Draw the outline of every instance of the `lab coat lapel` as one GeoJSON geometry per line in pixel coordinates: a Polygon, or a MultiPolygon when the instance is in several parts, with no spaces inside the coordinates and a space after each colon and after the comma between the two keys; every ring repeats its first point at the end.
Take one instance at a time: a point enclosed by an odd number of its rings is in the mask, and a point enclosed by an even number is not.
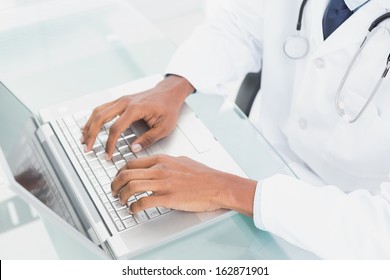
{"type": "Polygon", "coordinates": [[[364,38],[368,31],[368,29],[372,22],[379,16],[386,12],[385,8],[382,0],[372,0],[353,14],[353,15],[336,30],[324,41],[323,39],[322,24],[323,15],[329,0],[321,0],[319,4],[315,4],[311,6],[312,12],[313,33],[312,35],[314,43],[318,48],[314,50],[313,57],[320,57],[363,41],[364,38]]]}

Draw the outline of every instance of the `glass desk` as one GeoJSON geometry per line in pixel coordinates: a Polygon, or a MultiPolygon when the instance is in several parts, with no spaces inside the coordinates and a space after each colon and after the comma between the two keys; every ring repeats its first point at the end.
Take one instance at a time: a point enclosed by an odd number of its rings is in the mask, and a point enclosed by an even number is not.
{"type": "MultiPolygon", "coordinates": [[[[33,111],[69,99],[120,84],[144,76],[162,72],[175,48],[164,36],[125,1],[42,1],[33,5],[0,11],[0,79],[33,111]]],[[[257,229],[250,218],[238,214],[137,256],[138,259],[309,259],[316,257],[292,245],[275,236],[257,229]]],[[[251,178],[258,180],[279,172],[294,175],[269,144],[235,105],[219,96],[196,94],[187,99],[189,104],[248,175],[251,178]]],[[[59,258],[70,259],[93,259],[102,257],[73,237],[65,234],[57,224],[41,215],[50,239],[59,258]]],[[[3,148],[6,153],[12,143],[7,143],[5,137],[7,130],[2,135],[3,148]]],[[[23,202],[18,201],[17,206],[24,209],[23,202]]]]}

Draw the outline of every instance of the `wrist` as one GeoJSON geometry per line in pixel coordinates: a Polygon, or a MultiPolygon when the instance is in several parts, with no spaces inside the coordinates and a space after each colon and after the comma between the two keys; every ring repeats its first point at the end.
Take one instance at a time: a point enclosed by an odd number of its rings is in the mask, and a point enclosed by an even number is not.
{"type": "Polygon", "coordinates": [[[161,91],[166,92],[171,95],[176,97],[176,98],[180,103],[184,103],[185,99],[192,93],[195,92],[195,89],[189,81],[185,78],[181,76],[180,76],[172,74],[166,76],[163,80],[158,83],[155,88],[161,91]]]}
{"type": "Polygon", "coordinates": [[[229,175],[220,194],[223,194],[223,197],[220,202],[222,208],[233,210],[245,215],[252,217],[253,215],[253,205],[257,182],[253,180],[229,174],[229,175]]]}

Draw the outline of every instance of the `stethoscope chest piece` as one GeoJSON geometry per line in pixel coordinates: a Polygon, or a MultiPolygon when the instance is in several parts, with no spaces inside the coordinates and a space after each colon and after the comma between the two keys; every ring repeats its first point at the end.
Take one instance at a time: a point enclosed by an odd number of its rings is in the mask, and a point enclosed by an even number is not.
{"type": "Polygon", "coordinates": [[[303,37],[298,34],[290,37],[285,41],[283,47],[285,55],[291,59],[300,59],[306,56],[309,50],[309,44],[307,38],[303,37]]]}

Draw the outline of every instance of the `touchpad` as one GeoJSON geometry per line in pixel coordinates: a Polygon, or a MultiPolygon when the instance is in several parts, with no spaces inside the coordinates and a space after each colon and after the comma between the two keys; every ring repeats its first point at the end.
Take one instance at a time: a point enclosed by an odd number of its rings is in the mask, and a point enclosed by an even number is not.
{"type": "MultiPolygon", "coordinates": [[[[158,154],[165,153],[173,155],[178,154],[182,154],[189,151],[189,148],[194,148],[199,154],[210,150],[214,142],[216,141],[213,136],[207,128],[194,112],[184,106],[183,105],[182,111],[175,130],[168,137],[157,142],[147,149],[150,154],[158,154]]],[[[142,121],[134,122],[132,126],[137,135],[140,135],[149,129],[146,123],[142,121]]]]}
{"type": "Polygon", "coordinates": [[[189,140],[199,153],[202,153],[210,150],[215,140],[213,136],[207,128],[202,122],[195,114],[196,113],[190,112],[192,113],[187,113],[182,115],[177,124],[180,129],[186,137],[189,140]]]}

